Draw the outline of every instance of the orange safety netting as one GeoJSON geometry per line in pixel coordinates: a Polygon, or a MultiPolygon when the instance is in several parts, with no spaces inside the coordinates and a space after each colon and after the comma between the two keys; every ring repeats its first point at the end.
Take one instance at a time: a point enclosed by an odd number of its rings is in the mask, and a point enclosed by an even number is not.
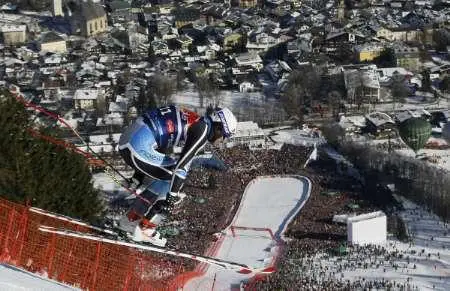
{"type": "Polygon", "coordinates": [[[145,252],[122,246],[76,238],[66,237],[55,234],[41,232],[37,229],[41,224],[56,227],[62,227],[79,231],[90,232],[88,228],[70,222],[28,211],[28,207],[5,200],[0,198],[0,262],[5,262],[27,270],[47,276],[52,279],[85,289],[94,290],[178,290],[190,279],[199,275],[199,272],[188,272],[185,259],[151,252],[145,252]]]}

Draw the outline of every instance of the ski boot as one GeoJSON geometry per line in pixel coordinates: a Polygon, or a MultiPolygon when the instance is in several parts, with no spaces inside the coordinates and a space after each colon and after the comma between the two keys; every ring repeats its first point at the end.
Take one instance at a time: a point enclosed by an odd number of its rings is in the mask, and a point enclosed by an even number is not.
{"type": "Polygon", "coordinates": [[[141,221],[136,227],[134,231],[133,235],[131,238],[133,241],[140,242],[148,243],[162,247],[166,247],[165,246],[167,242],[167,239],[162,237],[162,236],[156,229],[157,225],[146,218],[145,218],[141,220],[141,221]]]}

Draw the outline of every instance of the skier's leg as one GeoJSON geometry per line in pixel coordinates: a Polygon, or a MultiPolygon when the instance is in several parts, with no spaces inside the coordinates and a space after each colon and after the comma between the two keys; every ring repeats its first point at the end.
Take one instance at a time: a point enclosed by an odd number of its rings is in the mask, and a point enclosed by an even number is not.
{"type": "Polygon", "coordinates": [[[144,175],[135,167],[131,156],[132,156],[131,151],[127,148],[126,147],[118,150],[122,158],[125,162],[126,164],[130,166],[134,169],[134,173],[133,176],[126,181],[128,189],[129,188],[131,188],[135,189],[136,188],[142,183],[144,175]]]}
{"type": "MultiPolygon", "coordinates": [[[[160,202],[166,200],[158,200],[151,205],[143,203],[137,201],[141,199],[136,199],[136,203],[134,206],[133,210],[129,212],[128,218],[130,219],[130,213],[134,213],[136,220],[140,219],[139,223],[137,224],[133,233],[132,239],[136,241],[144,242],[148,242],[157,245],[161,246],[165,246],[167,239],[161,236],[161,234],[157,231],[157,227],[161,222],[163,218],[162,214],[163,208],[160,202]],[[138,216],[136,214],[139,212],[138,216]]],[[[155,201],[157,198],[158,197],[149,191],[144,191],[142,194],[146,196],[151,196],[155,201]]]]}
{"type": "Polygon", "coordinates": [[[140,197],[136,198],[130,208],[127,215],[129,220],[131,221],[135,221],[137,220],[145,217],[147,213],[149,213],[155,203],[157,198],[158,198],[156,195],[151,192],[146,190],[139,195],[140,197]]]}
{"type": "Polygon", "coordinates": [[[191,163],[191,161],[182,168],[176,169],[171,181],[171,186],[172,192],[168,192],[166,199],[168,203],[168,207],[172,209],[182,201],[186,196],[186,194],[182,192],[182,188],[183,188],[185,180],[186,180],[191,163]]]}

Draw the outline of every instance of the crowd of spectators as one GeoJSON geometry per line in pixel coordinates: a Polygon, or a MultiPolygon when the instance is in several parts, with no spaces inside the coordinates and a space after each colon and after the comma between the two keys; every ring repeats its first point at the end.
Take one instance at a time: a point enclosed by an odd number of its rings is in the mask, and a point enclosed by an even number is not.
{"type": "MultiPolygon", "coordinates": [[[[291,268],[289,263],[293,260],[339,247],[346,240],[346,227],[332,222],[333,215],[345,213],[356,210],[348,208],[348,204],[357,203],[362,206],[356,211],[363,212],[371,211],[370,206],[366,207],[359,199],[358,193],[362,188],[348,177],[333,175],[332,165],[321,162],[313,162],[305,169],[304,164],[313,148],[285,145],[279,150],[253,150],[243,147],[235,147],[227,149],[215,150],[214,155],[225,163],[228,168],[225,172],[200,167],[192,169],[184,191],[189,195],[179,210],[173,214],[170,223],[175,226],[181,231],[175,236],[168,239],[168,246],[192,253],[204,254],[209,246],[218,238],[217,234],[227,227],[236,211],[245,188],[249,182],[259,176],[272,175],[295,174],[304,175],[312,180],[312,191],[309,199],[299,214],[289,225],[286,235],[292,239],[286,246],[278,262],[279,272],[258,283],[258,288],[269,290],[282,289],[290,289],[291,281],[296,281],[296,286],[321,286],[327,290],[333,280],[326,281],[322,280],[315,283],[313,276],[302,277],[296,268],[291,268]],[[331,191],[337,194],[331,195],[326,194],[331,191]]],[[[338,282],[343,287],[347,286],[348,282],[338,282]]],[[[195,263],[186,261],[187,265],[193,267],[195,263]]]]}
{"type": "Polygon", "coordinates": [[[309,149],[301,147],[285,146],[280,150],[262,150],[252,151],[243,147],[236,147],[215,151],[215,155],[226,164],[228,169],[224,171],[202,168],[195,168],[190,171],[190,176],[183,190],[189,195],[178,212],[174,213],[170,221],[175,221],[180,229],[180,234],[167,241],[169,245],[178,249],[203,254],[206,250],[208,245],[218,237],[214,234],[221,232],[230,223],[237,208],[245,188],[249,182],[258,176],[280,174],[296,174],[303,168],[309,149]]]}
{"type": "MultiPolygon", "coordinates": [[[[322,252],[321,247],[299,240],[293,240],[287,244],[284,254],[284,258],[278,262],[278,272],[271,275],[260,281],[252,281],[243,286],[248,290],[374,290],[419,290],[412,278],[417,263],[424,259],[440,259],[440,254],[427,252],[424,248],[420,252],[410,249],[398,249],[393,242],[388,248],[373,245],[359,246],[348,246],[338,252],[322,252]],[[357,272],[364,273],[376,271],[381,274],[385,274],[393,270],[403,274],[403,279],[386,279],[381,275],[379,279],[368,279],[361,276],[355,280],[350,280],[343,275],[347,272],[357,272]]],[[[439,280],[444,280],[446,276],[441,276],[439,280]]],[[[385,278],[393,277],[389,275],[385,278]]],[[[375,278],[377,276],[369,276],[375,278]]]]}

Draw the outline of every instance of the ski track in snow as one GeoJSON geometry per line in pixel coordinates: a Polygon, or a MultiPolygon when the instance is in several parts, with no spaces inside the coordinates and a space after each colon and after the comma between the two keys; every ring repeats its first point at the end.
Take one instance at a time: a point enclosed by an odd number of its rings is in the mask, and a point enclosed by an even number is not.
{"type": "MultiPolygon", "coordinates": [[[[277,240],[284,239],[283,233],[290,222],[305,204],[309,197],[311,186],[309,179],[299,176],[264,176],[252,180],[245,190],[241,203],[231,224],[224,230],[214,253],[208,254],[222,259],[230,260],[258,267],[266,267],[272,265],[277,258],[280,247],[277,242],[273,241],[269,232],[235,228],[233,237],[232,226],[238,227],[269,228],[277,240]]],[[[254,274],[241,274],[231,271],[224,270],[213,266],[200,266],[205,274],[189,281],[183,290],[212,290],[213,285],[215,290],[228,290],[239,285],[242,281],[246,281],[254,276],[254,274]]]]}

